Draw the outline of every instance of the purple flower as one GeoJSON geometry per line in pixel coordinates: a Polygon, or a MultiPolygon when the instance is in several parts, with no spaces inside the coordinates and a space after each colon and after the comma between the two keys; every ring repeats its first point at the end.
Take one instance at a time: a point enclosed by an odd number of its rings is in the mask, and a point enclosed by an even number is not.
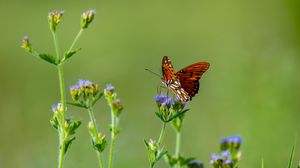
{"type": "Polygon", "coordinates": [[[86,87],[92,85],[94,85],[94,83],[88,80],[79,80],[78,83],[79,87],[86,87]]]}
{"type": "Polygon", "coordinates": [[[79,85],[74,85],[70,87],[70,93],[73,100],[77,101],[79,98],[81,94],[81,90],[79,85]]]}
{"type": "Polygon", "coordinates": [[[236,136],[231,136],[226,138],[222,138],[221,141],[221,143],[232,143],[241,144],[242,143],[242,139],[240,135],[234,135],[236,136]]]}
{"type": "Polygon", "coordinates": [[[227,150],[222,152],[221,153],[221,157],[227,159],[229,159],[231,157],[231,153],[227,150]]]}
{"type": "Polygon", "coordinates": [[[240,135],[234,135],[236,136],[231,136],[226,138],[222,138],[221,141],[221,150],[224,150],[222,151],[230,149],[231,150],[233,149],[238,150],[242,142],[242,139],[240,135]]]}
{"type": "Polygon", "coordinates": [[[169,97],[167,96],[169,95],[163,94],[159,94],[161,95],[157,95],[155,98],[156,101],[158,106],[160,107],[163,106],[161,107],[166,107],[170,108],[171,106],[172,104],[173,106],[173,99],[169,97]]]}
{"type": "Polygon", "coordinates": [[[54,113],[61,112],[62,110],[62,104],[60,103],[57,104],[52,106],[52,108],[51,108],[54,113]]]}
{"type": "Polygon", "coordinates": [[[113,95],[115,89],[113,85],[111,84],[107,84],[105,90],[104,88],[104,93],[106,97],[108,96],[109,97],[113,95]]]}
{"type": "Polygon", "coordinates": [[[220,156],[214,153],[213,153],[210,159],[210,164],[212,165],[219,164],[219,163],[222,159],[220,156]]]}
{"type": "Polygon", "coordinates": [[[89,10],[85,12],[82,14],[81,20],[82,28],[87,28],[89,25],[93,20],[95,16],[96,12],[95,10],[89,10]]]}

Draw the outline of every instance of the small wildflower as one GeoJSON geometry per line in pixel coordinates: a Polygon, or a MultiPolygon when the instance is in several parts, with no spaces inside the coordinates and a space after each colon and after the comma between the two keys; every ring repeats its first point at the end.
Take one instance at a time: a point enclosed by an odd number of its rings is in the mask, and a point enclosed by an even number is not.
{"type": "Polygon", "coordinates": [[[89,25],[93,20],[96,13],[96,11],[94,10],[89,10],[85,12],[84,12],[81,17],[81,25],[83,29],[87,28],[89,25]]]}
{"type": "Polygon", "coordinates": [[[56,31],[58,24],[59,24],[64,13],[64,11],[51,11],[53,12],[49,12],[48,15],[48,21],[50,26],[50,30],[52,31],[56,31]]]}
{"type": "Polygon", "coordinates": [[[158,146],[155,140],[151,139],[150,140],[148,143],[149,147],[152,151],[157,151],[158,150],[158,146]]]}
{"type": "Polygon", "coordinates": [[[74,101],[77,101],[81,95],[81,90],[79,86],[80,85],[74,85],[70,87],[70,92],[71,96],[74,101]]]}
{"type": "Polygon", "coordinates": [[[99,91],[99,89],[98,84],[96,84],[88,80],[79,80],[78,83],[78,85],[81,90],[84,94],[84,99],[88,99],[87,98],[89,95],[96,96],[99,91]]]}
{"type": "Polygon", "coordinates": [[[188,164],[188,168],[204,168],[204,164],[196,160],[191,160],[188,164]]]}
{"type": "Polygon", "coordinates": [[[23,48],[28,52],[32,53],[33,50],[30,41],[29,43],[29,39],[28,36],[24,36],[22,42],[22,46],[21,47],[23,48]]]}
{"type": "Polygon", "coordinates": [[[211,158],[210,159],[210,163],[213,167],[217,167],[217,168],[221,165],[222,161],[222,159],[219,155],[215,154],[212,154],[211,158]]]}
{"type": "Polygon", "coordinates": [[[242,139],[240,135],[234,135],[236,136],[231,136],[226,138],[222,138],[221,141],[221,150],[228,150],[226,149],[233,150],[237,150],[239,149],[242,142],[242,139]]]}
{"type": "Polygon", "coordinates": [[[52,107],[52,111],[55,113],[61,113],[63,109],[62,106],[62,104],[60,103],[56,104],[58,105],[53,105],[52,107]]]}
{"type": "Polygon", "coordinates": [[[115,99],[112,103],[112,108],[115,115],[117,117],[120,115],[123,109],[123,105],[121,103],[120,99],[115,99]]]}
{"type": "Polygon", "coordinates": [[[110,96],[114,93],[115,89],[114,86],[110,85],[112,84],[107,84],[106,89],[105,87],[104,92],[105,96],[110,96]]]}
{"type": "Polygon", "coordinates": [[[168,97],[168,95],[164,94],[159,94],[161,95],[157,95],[155,98],[156,102],[158,106],[158,107],[162,107],[161,106],[170,108],[173,103],[173,102],[172,98],[168,97]]]}

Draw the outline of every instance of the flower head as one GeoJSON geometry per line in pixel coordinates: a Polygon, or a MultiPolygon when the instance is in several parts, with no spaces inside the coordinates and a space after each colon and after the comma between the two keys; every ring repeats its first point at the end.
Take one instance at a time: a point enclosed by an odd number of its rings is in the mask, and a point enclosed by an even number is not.
{"type": "Polygon", "coordinates": [[[196,160],[191,160],[188,164],[188,168],[204,168],[204,164],[196,160]]]}
{"type": "Polygon", "coordinates": [[[233,150],[238,150],[242,142],[242,139],[240,135],[234,135],[236,136],[231,136],[226,138],[222,138],[221,141],[221,150],[228,150],[226,149],[233,150]]]}
{"type": "Polygon", "coordinates": [[[105,90],[104,88],[104,93],[106,96],[110,96],[114,93],[115,89],[113,85],[111,84],[107,84],[105,90]]]}
{"type": "Polygon", "coordinates": [[[161,95],[157,95],[155,98],[156,102],[158,106],[158,107],[162,107],[161,106],[170,108],[173,103],[173,99],[169,97],[167,96],[169,95],[163,94],[159,94],[161,95]]]}
{"type": "Polygon", "coordinates": [[[76,101],[78,100],[81,95],[81,90],[79,85],[74,85],[70,87],[70,91],[72,99],[76,101]]]}
{"type": "Polygon", "coordinates": [[[26,51],[32,53],[33,50],[30,41],[29,43],[29,39],[28,36],[24,36],[22,40],[22,46],[20,46],[26,50],[26,51]]]}
{"type": "Polygon", "coordinates": [[[59,103],[57,104],[52,106],[52,111],[55,113],[59,113],[63,111],[63,108],[61,103],[59,103]]]}
{"type": "Polygon", "coordinates": [[[87,28],[89,25],[93,20],[96,13],[96,11],[94,10],[88,10],[82,14],[81,19],[81,25],[83,29],[87,28]]]}
{"type": "Polygon", "coordinates": [[[212,154],[211,158],[210,159],[210,164],[214,166],[212,167],[220,167],[218,166],[222,163],[222,159],[219,155],[215,154],[212,154]]]}
{"type": "Polygon", "coordinates": [[[51,11],[53,12],[49,12],[48,15],[48,20],[50,27],[51,31],[56,31],[58,24],[59,24],[64,13],[64,11],[51,11]]]}
{"type": "Polygon", "coordinates": [[[97,95],[98,91],[99,93],[98,84],[96,84],[88,80],[79,80],[78,83],[78,85],[81,90],[82,91],[83,91],[85,99],[90,95],[94,96],[97,95]]]}

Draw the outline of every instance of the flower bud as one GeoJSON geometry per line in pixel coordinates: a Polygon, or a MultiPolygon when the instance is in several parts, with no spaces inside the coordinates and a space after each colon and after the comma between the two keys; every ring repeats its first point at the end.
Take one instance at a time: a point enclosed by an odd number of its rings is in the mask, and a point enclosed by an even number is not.
{"type": "Polygon", "coordinates": [[[48,21],[50,26],[50,30],[52,31],[56,31],[58,24],[59,24],[64,13],[64,11],[51,11],[53,12],[49,12],[48,15],[48,21]]]}
{"type": "Polygon", "coordinates": [[[85,12],[84,12],[81,17],[81,25],[83,29],[87,28],[89,25],[93,20],[96,13],[96,11],[94,10],[89,10],[85,12]]]}
{"type": "Polygon", "coordinates": [[[155,140],[151,139],[150,140],[148,143],[148,145],[151,150],[155,152],[158,151],[158,146],[155,140]]]}
{"type": "Polygon", "coordinates": [[[27,52],[32,53],[33,50],[30,41],[29,43],[29,39],[28,36],[24,36],[22,42],[22,46],[21,47],[25,49],[27,52]]]}
{"type": "Polygon", "coordinates": [[[79,86],[78,85],[74,85],[70,87],[70,93],[73,100],[76,101],[80,98],[81,94],[81,90],[79,86]]]}
{"type": "Polygon", "coordinates": [[[119,117],[123,109],[123,105],[121,103],[120,99],[115,99],[112,103],[112,109],[116,117],[119,117]]]}

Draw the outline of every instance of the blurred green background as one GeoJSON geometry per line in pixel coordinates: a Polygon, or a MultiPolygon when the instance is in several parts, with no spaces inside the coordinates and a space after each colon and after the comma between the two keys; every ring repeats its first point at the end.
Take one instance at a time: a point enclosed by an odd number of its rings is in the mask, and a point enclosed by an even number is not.
{"type": "MultiPolygon", "coordinates": [[[[80,27],[80,14],[91,7],[97,10],[95,21],[78,42],[76,47],[83,47],[82,51],[65,65],[65,79],[67,87],[74,84],[80,79],[88,79],[98,83],[103,89],[106,83],[113,83],[125,107],[121,120],[122,131],[118,138],[115,159],[115,168],[148,167],[147,153],[142,139],[157,138],[162,124],[154,114],[156,106],[153,100],[160,80],[143,69],[148,68],[160,73],[161,59],[166,54],[172,59],[174,68],[178,70],[190,64],[200,61],[209,61],[212,67],[202,76],[200,92],[189,104],[191,111],[186,115],[182,136],[182,153],[188,156],[193,156],[204,162],[209,167],[209,158],[212,152],[217,152],[219,148],[219,138],[230,135],[239,134],[243,137],[243,157],[239,167],[246,168],[259,167],[264,157],[266,167],[286,167],[296,132],[299,131],[300,107],[300,2],[296,0],[258,0],[246,1],[236,0],[220,1],[198,0],[183,1],[175,0],[117,0],[113,1],[103,0],[66,0],[62,1],[14,0],[7,1],[1,0],[0,9],[1,18],[0,45],[0,85],[1,89],[0,100],[0,168],[24,168],[57,167],[57,134],[49,123],[52,113],[50,107],[59,101],[59,92],[57,72],[54,67],[31,56],[20,48],[22,36],[28,35],[32,44],[38,51],[54,53],[52,37],[48,28],[47,15],[49,11],[56,9],[66,11],[59,29],[59,37],[61,49],[67,49],[80,27]]],[[[77,119],[82,119],[83,123],[78,132],[77,140],[73,144],[65,162],[65,167],[83,168],[88,167],[97,167],[95,152],[91,148],[86,126],[88,121],[88,114],[75,108],[69,107],[69,115],[77,119]]],[[[96,107],[96,114],[100,129],[108,135],[109,110],[103,99],[96,107]]],[[[172,151],[175,137],[173,130],[169,127],[167,131],[165,146],[172,151]]],[[[295,160],[300,160],[300,151],[298,147],[295,160]]],[[[167,166],[162,162],[157,167],[162,168],[167,166]]]]}

